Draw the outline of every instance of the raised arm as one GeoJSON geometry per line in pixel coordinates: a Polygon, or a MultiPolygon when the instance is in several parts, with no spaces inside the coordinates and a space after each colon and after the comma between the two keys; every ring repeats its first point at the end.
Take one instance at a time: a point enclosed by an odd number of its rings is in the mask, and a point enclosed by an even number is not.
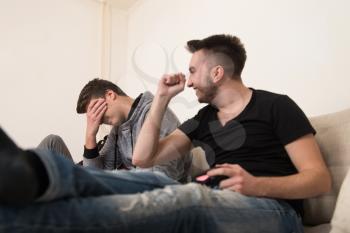
{"type": "Polygon", "coordinates": [[[187,136],[179,130],[176,130],[165,138],[159,140],[160,129],[162,120],[168,105],[172,98],[183,90],[186,82],[184,74],[176,74],[174,75],[164,75],[159,82],[157,92],[153,100],[150,110],[138,136],[134,150],[132,163],[136,166],[141,167],[150,167],[176,158],[187,153],[191,148],[191,143],[187,136]]]}
{"type": "Polygon", "coordinates": [[[97,146],[96,136],[99,129],[100,123],[101,125],[102,118],[107,109],[105,99],[94,99],[88,105],[86,114],[87,120],[85,140],[83,160],[83,166],[89,166],[103,169],[103,163],[100,156],[98,151],[97,146]]]}

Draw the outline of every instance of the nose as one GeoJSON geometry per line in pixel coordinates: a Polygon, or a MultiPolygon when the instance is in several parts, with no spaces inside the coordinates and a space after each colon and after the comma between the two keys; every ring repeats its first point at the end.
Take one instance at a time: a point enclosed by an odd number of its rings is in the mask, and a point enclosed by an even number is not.
{"type": "Polygon", "coordinates": [[[187,81],[187,87],[193,87],[193,84],[192,79],[190,74],[187,81]]]}

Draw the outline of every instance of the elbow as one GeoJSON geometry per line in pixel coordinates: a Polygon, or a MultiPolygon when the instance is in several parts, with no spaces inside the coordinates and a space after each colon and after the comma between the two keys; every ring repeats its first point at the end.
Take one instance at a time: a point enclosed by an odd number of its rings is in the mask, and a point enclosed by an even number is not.
{"type": "Polygon", "coordinates": [[[140,167],[143,168],[144,164],[142,161],[143,160],[139,160],[133,157],[132,160],[132,165],[136,167],[140,167]]]}
{"type": "Polygon", "coordinates": [[[133,166],[143,168],[148,168],[153,166],[153,163],[144,159],[139,159],[135,156],[133,156],[132,161],[133,166]]]}
{"type": "Polygon", "coordinates": [[[326,180],[327,180],[325,187],[326,186],[324,191],[326,192],[324,193],[329,193],[332,189],[332,179],[330,174],[327,170],[327,174],[326,178],[327,176],[326,180]]]}
{"type": "Polygon", "coordinates": [[[321,177],[320,175],[322,182],[320,193],[321,195],[324,194],[329,193],[332,189],[332,179],[330,174],[328,170],[327,169],[321,177]]]}

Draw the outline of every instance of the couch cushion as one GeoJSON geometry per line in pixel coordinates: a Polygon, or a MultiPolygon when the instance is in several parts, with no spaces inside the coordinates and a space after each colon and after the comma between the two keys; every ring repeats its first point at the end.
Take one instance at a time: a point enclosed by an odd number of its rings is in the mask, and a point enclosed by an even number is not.
{"type": "Polygon", "coordinates": [[[336,207],[333,218],[332,219],[332,229],[331,233],[350,233],[350,171],[349,171],[341,187],[337,202],[336,207]]]}
{"type": "Polygon", "coordinates": [[[350,164],[350,109],[339,112],[310,118],[312,124],[317,131],[316,138],[319,144],[322,153],[327,165],[329,168],[332,176],[333,184],[331,192],[321,196],[305,200],[304,205],[305,212],[304,223],[310,225],[314,225],[331,222],[330,221],[332,217],[337,199],[337,196],[342,183],[350,164]]]}

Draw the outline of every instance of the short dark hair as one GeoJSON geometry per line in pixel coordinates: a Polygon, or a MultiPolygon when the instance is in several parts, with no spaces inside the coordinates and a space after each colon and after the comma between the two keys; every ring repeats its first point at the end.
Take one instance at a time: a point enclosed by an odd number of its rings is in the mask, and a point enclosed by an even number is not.
{"type": "Polygon", "coordinates": [[[86,113],[87,107],[92,98],[97,98],[104,97],[104,96],[108,90],[112,90],[113,91],[117,94],[121,96],[126,96],[126,95],[118,86],[111,82],[106,80],[96,78],[88,82],[83,88],[80,93],[78,100],[76,109],[77,113],[81,114],[82,113],[86,113]]]}
{"type": "Polygon", "coordinates": [[[213,35],[208,37],[201,40],[191,40],[187,42],[187,49],[192,53],[202,49],[210,51],[214,54],[219,53],[223,54],[231,59],[234,65],[234,70],[233,74],[239,76],[240,76],[244,67],[246,59],[247,58],[245,49],[239,38],[235,36],[223,34],[218,35],[213,35]]]}

